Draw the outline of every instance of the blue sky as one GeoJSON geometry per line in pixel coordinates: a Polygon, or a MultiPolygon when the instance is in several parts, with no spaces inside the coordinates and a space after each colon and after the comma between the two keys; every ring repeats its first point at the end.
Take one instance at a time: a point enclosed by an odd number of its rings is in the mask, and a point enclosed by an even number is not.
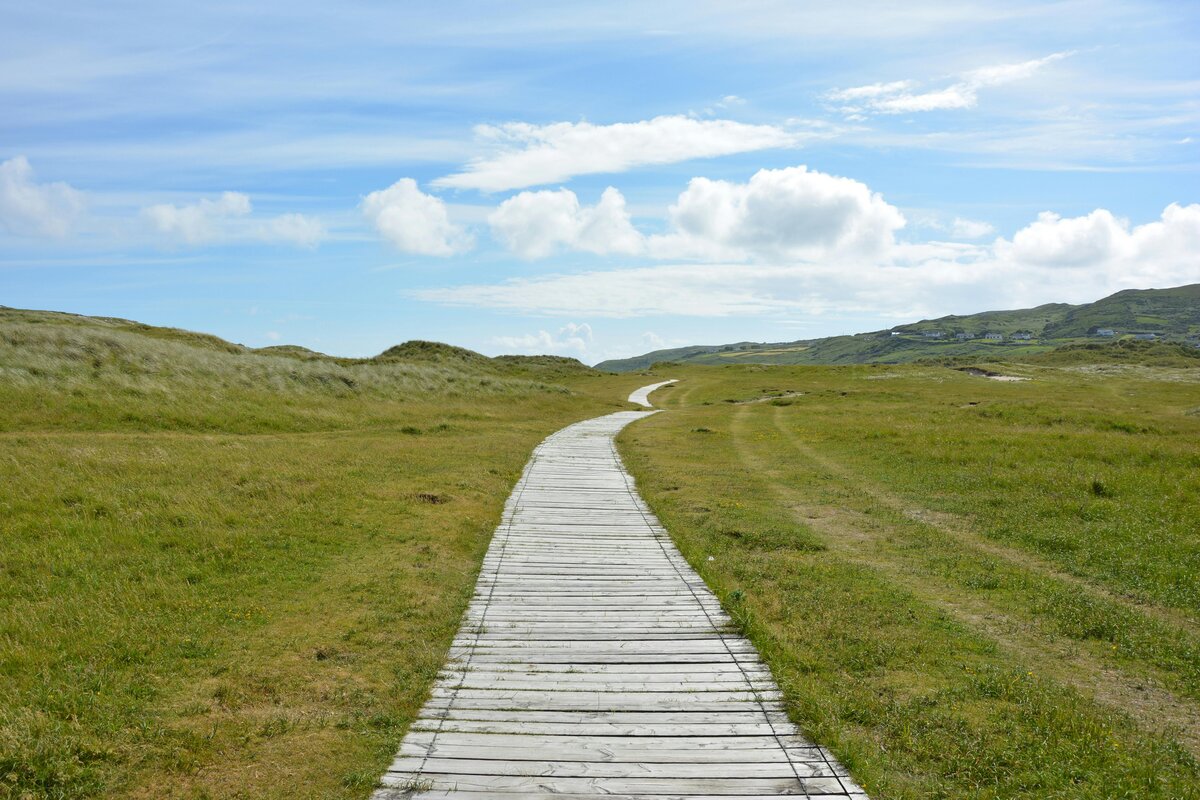
{"type": "Polygon", "coordinates": [[[341,355],[371,355],[407,338],[437,339],[488,352],[555,352],[593,362],[681,344],[787,340],[875,329],[926,316],[1098,298],[1115,290],[1200,282],[1200,6],[1172,2],[806,2],[538,4],[433,3],[4,3],[0,62],[0,304],[121,317],[211,332],[253,346],[287,342],[341,355]]]}

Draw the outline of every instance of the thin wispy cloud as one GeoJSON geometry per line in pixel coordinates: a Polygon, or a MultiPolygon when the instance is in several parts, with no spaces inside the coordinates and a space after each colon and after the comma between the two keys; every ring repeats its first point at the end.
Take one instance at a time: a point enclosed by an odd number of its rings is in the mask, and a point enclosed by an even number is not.
{"type": "Polygon", "coordinates": [[[432,184],[444,188],[471,189],[493,192],[564,182],[577,175],[624,172],[639,167],[798,146],[800,136],[779,126],[747,124],[729,120],[700,120],[676,114],[636,122],[599,125],[587,122],[564,122],[541,125],[517,122],[500,125],[481,125],[476,128],[477,141],[487,154],[471,160],[462,171],[436,179],[432,184]]]}
{"type": "Polygon", "coordinates": [[[1000,86],[1032,77],[1048,65],[1072,55],[1072,52],[1059,52],[1038,59],[988,66],[962,73],[955,81],[944,87],[923,89],[921,84],[911,79],[872,84],[830,91],[824,96],[827,101],[838,106],[842,113],[852,116],[868,114],[898,114],[973,108],[978,104],[980,90],[1000,86]]]}

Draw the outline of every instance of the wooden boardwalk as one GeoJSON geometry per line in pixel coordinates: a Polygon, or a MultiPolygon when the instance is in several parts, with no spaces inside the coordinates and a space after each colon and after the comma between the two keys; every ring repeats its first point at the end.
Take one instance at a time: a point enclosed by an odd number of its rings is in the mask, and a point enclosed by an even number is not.
{"type": "MultiPolygon", "coordinates": [[[[432,695],[383,778],[374,800],[457,797],[466,800],[533,798],[762,798],[782,795],[867,800],[829,753],[801,737],[784,715],[776,685],[749,642],[736,633],[711,592],[687,564],[636,491],[615,450],[612,438],[626,425],[656,411],[615,413],[573,425],[553,434],[538,447],[513,491],[483,564],[475,594],[432,695]]],[[[634,392],[629,401],[649,405],[647,394],[660,384],[634,392]]]]}

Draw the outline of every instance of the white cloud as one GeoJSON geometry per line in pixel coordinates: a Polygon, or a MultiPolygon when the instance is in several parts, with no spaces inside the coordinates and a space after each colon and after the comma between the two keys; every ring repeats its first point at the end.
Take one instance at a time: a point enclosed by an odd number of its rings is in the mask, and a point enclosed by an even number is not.
{"type": "Polygon", "coordinates": [[[566,324],[554,334],[541,329],[535,334],[516,336],[493,336],[492,343],[508,350],[514,350],[522,354],[561,354],[570,352],[582,355],[588,351],[593,337],[592,328],[586,323],[575,323],[571,322],[566,324]]]}
{"type": "Polygon", "coordinates": [[[651,250],[661,257],[697,256],[712,259],[746,259],[807,260],[840,257],[859,259],[873,258],[887,252],[894,241],[894,232],[906,225],[902,213],[860,182],[798,167],[758,171],[745,184],[695,177],[668,212],[674,231],[651,239],[651,250]]]}
{"type": "Polygon", "coordinates": [[[561,247],[600,254],[613,253],[637,253],[644,247],[643,238],[633,226],[622,193],[609,186],[595,206],[581,206],[575,193],[569,190],[523,192],[503,202],[488,218],[494,235],[512,251],[525,258],[538,258],[550,255],[561,247]]]}
{"type": "Polygon", "coordinates": [[[914,81],[908,80],[901,80],[892,82],[871,84],[842,90],[834,90],[827,93],[826,98],[830,100],[847,102],[864,100],[881,96],[896,94],[909,89],[916,85],[914,81]]]}
{"type": "Polygon", "coordinates": [[[694,316],[756,315],[789,308],[794,304],[760,291],[754,279],[763,271],[778,272],[781,268],[723,265],[669,265],[512,279],[498,284],[486,284],[418,290],[411,294],[419,299],[455,306],[482,307],[524,313],[627,318],[662,314],[694,316]]]}
{"type": "Polygon", "coordinates": [[[485,125],[476,127],[477,136],[496,152],[470,161],[463,171],[433,181],[438,187],[475,189],[492,192],[565,181],[576,175],[620,172],[642,165],[674,163],[694,159],[797,146],[800,136],[776,126],[746,124],[728,120],[699,120],[676,114],[630,123],[599,125],[586,122],[537,125],[526,123],[509,123],[498,126],[485,125]]]}
{"type": "Polygon", "coordinates": [[[249,197],[240,192],[224,192],[215,199],[203,198],[189,205],[161,203],[144,207],[142,215],[154,230],[169,240],[194,246],[217,242],[244,242],[248,241],[281,242],[312,249],[325,238],[325,225],[316,218],[296,213],[283,213],[279,216],[256,220],[250,218],[254,209],[249,197]]]}
{"type": "Polygon", "coordinates": [[[250,215],[252,209],[249,197],[243,193],[226,191],[217,200],[203,199],[192,205],[157,204],[144,208],[142,213],[156,231],[164,235],[191,245],[201,244],[225,237],[224,222],[232,218],[250,215]]]}
{"type": "Polygon", "coordinates": [[[261,238],[267,241],[278,241],[291,243],[304,248],[313,249],[326,237],[326,230],[323,224],[317,219],[297,213],[290,213],[277,216],[263,223],[260,232],[261,238]]]}
{"type": "MultiPolygon", "coordinates": [[[[907,211],[907,217],[910,223],[916,228],[936,231],[955,240],[966,240],[981,239],[997,233],[995,227],[989,222],[956,216],[948,221],[941,214],[920,209],[907,211]]],[[[945,246],[950,243],[941,242],[937,244],[945,246]]]]}
{"type": "Polygon", "coordinates": [[[958,80],[946,87],[925,91],[914,91],[919,84],[910,80],[879,83],[828,92],[824,98],[835,103],[843,103],[842,112],[858,118],[865,112],[892,114],[971,108],[978,104],[978,91],[984,88],[993,87],[1032,77],[1046,65],[1070,56],[1071,52],[1060,52],[1041,58],[1022,62],[989,66],[969,71],[960,75],[958,80]]]}
{"type": "Polygon", "coordinates": [[[902,213],[861,182],[797,167],[756,172],[745,184],[694,177],[669,210],[670,231],[647,237],[634,229],[621,192],[609,186],[595,206],[581,206],[576,195],[568,189],[523,192],[503,202],[488,218],[494,235],[512,251],[526,258],[544,258],[563,248],[600,254],[642,254],[658,259],[745,260],[809,260],[835,257],[861,259],[877,258],[894,244],[894,232],[906,224],[902,213]]]}
{"type": "Polygon", "coordinates": [[[408,178],[402,178],[386,189],[369,193],[360,205],[364,215],[385,238],[401,251],[420,255],[447,256],[465,252],[473,246],[473,239],[465,230],[450,221],[445,204],[441,199],[421,192],[415,180],[408,178]]]}
{"type": "Polygon", "coordinates": [[[1016,261],[1048,266],[1071,266],[1102,263],[1108,260],[1118,248],[1128,244],[1127,223],[1118,220],[1106,209],[1098,209],[1083,217],[1063,218],[1052,212],[1041,212],[1037,221],[1020,230],[1014,235],[1012,243],[1002,245],[1003,249],[1016,261]]]}
{"type": "Polygon", "coordinates": [[[977,87],[972,87],[966,84],[956,84],[943,89],[916,94],[902,94],[873,100],[870,104],[871,109],[881,113],[894,114],[940,110],[964,109],[974,107],[977,103],[977,87]]]}
{"type": "Polygon", "coordinates": [[[641,339],[642,344],[651,351],[665,349],[667,345],[666,340],[653,331],[647,331],[642,334],[641,339]]]}
{"type": "Polygon", "coordinates": [[[67,235],[73,223],[84,209],[85,201],[82,193],[64,182],[35,183],[31,166],[24,156],[18,156],[0,163],[0,226],[16,235],[62,237],[67,235]]]}
{"type": "Polygon", "coordinates": [[[952,238],[959,239],[979,239],[994,234],[995,230],[994,226],[987,222],[955,217],[951,224],[949,232],[952,238]]]}
{"type": "Polygon", "coordinates": [[[178,205],[163,203],[142,208],[142,215],[156,232],[171,240],[188,245],[198,245],[221,242],[258,241],[272,243],[287,243],[306,248],[314,248],[325,238],[326,232],[323,224],[317,219],[297,213],[285,214],[259,221],[249,220],[253,210],[250,198],[245,193],[226,191],[215,199],[204,198],[192,204],[178,205]]]}
{"type": "Polygon", "coordinates": [[[604,270],[426,290],[413,293],[420,299],[444,304],[566,316],[629,317],[660,315],[708,317],[746,315],[810,315],[863,313],[899,319],[942,313],[1030,306],[1048,302],[1085,302],[1124,288],[1164,287],[1200,281],[1200,204],[1182,206],[1172,203],[1155,222],[1134,226],[1102,209],[1077,219],[1044,214],[1009,240],[1001,238],[991,245],[933,242],[914,245],[899,244],[873,261],[832,259],[803,264],[681,264],[604,270]]]}
{"type": "Polygon", "coordinates": [[[1051,212],[1043,212],[1035,222],[1017,232],[1010,242],[1001,238],[996,244],[997,256],[1012,263],[1066,271],[1087,271],[1118,283],[1134,280],[1148,285],[1163,286],[1200,280],[1200,203],[1183,206],[1171,203],[1163,212],[1159,220],[1135,226],[1104,209],[1098,209],[1083,217],[1065,218],[1051,212]]]}

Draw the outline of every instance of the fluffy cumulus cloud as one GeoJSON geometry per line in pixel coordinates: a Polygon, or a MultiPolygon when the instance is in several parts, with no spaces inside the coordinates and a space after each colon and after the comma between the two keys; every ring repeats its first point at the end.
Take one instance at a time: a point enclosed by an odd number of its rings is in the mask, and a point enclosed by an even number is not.
{"type": "Polygon", "coordinates": [[[525,258],[538,258],[550,255],[562,248],[602,254],[617,253],[630,254],[640,252],[644,245],[642,235],[633,227],[622,193],[609,186],[595,206],[582,206],[575,193],[569,190],[522,192],[503,202],[488,218],[494,236],[512,251],[525,258]]]}
{"type": "Polygon", "coordinates": [[[1106,276],[1115,283],[1141,282],[1149,285],[1166,286],[1200,279],[1200,204],[1182,205],[1171,204],[1163,212],[1159,220],[1134,226],[1105,209],[1098,209],[1083,217],[1065,218],[1050,212],[1041,213],[1035,222],[1017,232],[1010,241],[1002,239],[996,245],[997,257],[1012,263],[1075,273],[1084,272],[1106,276]]]}
{"type": "Polygon", "coordinates": [[[497,336],[492,339],[492,343],[508,351],[514,351],[520,354],[569,354],[583,355],[587,353],[591,345],[593,336],[591,327],[586,323],[578,323],[568,322],[555,333],[540,329],[537,333],[518,336],[497,336]]]}
{"type": "Polygon", "coordinates": [[[224,237],[226,220],[249,215],[252,209],[249,197],[241,192],[225,192],[216,199],[203,199],[192,205],[155,204],[143,209],[143,214],[157,232],[167,237],[192,245],[202,244],[224,237]]]}
{"type": "Polygon", "coordinates": [[[260,235],[263,240],[289,243],[309,249],[315,248],[326,236],[326,229],[320,221],[311,217],[296,213],[290,213],[277,216],[263,223],[260,228],[260,235]]]}
{"type": "Polygon", "coordinates": [[[894,243],[894,232],[906,225],[902,213],[861,182],[797,167],[758,171],[745,184],[695,177],[668,212],[675,232],[655,238],[651,246],[662,256],[697,256],[721,259],[811,260],[832,258],[867,259],[883,256],[894,243]]]}
{"type": "Polygon", "coordinates": [[[156,204],[142,209],[142,215],[156,232],[170,241],[190,245],[250,241],[291,244],[308,248],[315,248],[327,233],[319,220],[301,214],[291,213],[257,221],[250,219],[253,210],[250,198],[244,193],[228,191],[214,199],[204,198],[190,205],[156,204]]]}
{"type": "Polygon", "coordinates": [[[663,315],[709,316],[867,313],[903,319],[961,310],[1030,306],[1053,301],[1084,302],[1124,288],[1164,287],[1200,281],[1200,205],[1169,205],[1156,221],[1134,226],[1102,209],[1074,219],[1046,213],[1008,239],[1000,238],[988,245],[938,242],[896,245],[873,260],[825,260],[803,263],[744,263],[679,264],[603,270],[426,290],[414,294],[424,300],[453,305],[487,307],[509,311],[577,316],[628,317],[663,315]]]}
{"type": "Polygon", "coordinates": [[[491,192],[562,182],[576,175],[622,172],[638,166],[681,162],[686,160],[796,146],[799,141],[797,134],[776,126],[746,124],[728,120],[702,120],[676,115],[629,123],[598,125],[586,122],[539,125],[520,123],[476,127],[477,136],[494,152],[470,162],[462,171],[433,181],[438,187],[475,189],[491,192]]]}
{"type": "Polygon", "coordinates": [[[918,82],[907,80],[873,84],[828,92],[825,96],[826,100],[838,106],[843,113],[856,117],[866,113],[896,114],[971,108],[977,105],[979,90],[1033,77],[1047,65],[1072,54],[1061,51],[1042,58],[1013,63],[988,66],[961,74],[956,81],[946,86],[922,91],[918,82]]]}
{"type": "Polygon", "coordinates": [[[1036,221],[1015,234],[1011,243],[1002,243],[1002,248],[1014,261],[1042,266],[1078,266],[1104,263],[1131,244],[1127,223],[1121,222],[1107,209],[1098,209],[1083,217],[1064,218],[1052,212],[1042,212],[1036,221]]]}
{"type": "Polygon", "coordinates": [[[488,218],[494,236],[514,252],[526,258],[542,258],[564,249],[604,254],[644,254],[656,259],[757,260],[871,259],[887,252],[894,243],[894,233],[906,224],[902,213],[863,183],[798,167],[759,171],[744,183],[695,177],[668,210],[669,232],[645,237],[633,225],[622,194],[610,186],[595,206],[583,206],[571,190],[523,192],[503,202],[488,218]]]}
{"type": "Polygon", "coordinates": [[[35,181],[33,169],[25,157],[19,156],[0,163],[0,226],[11,233],[24,236],[62,237],[68,234],[73,224],[85,207],[84,194],[63,182],[39,183],[35,181]]]}
{"type": "Polygon", "coordinates": [[[465,252],[473,246],[472,237],[463,229],[450,221],[445,203],[440,198],[421,192],[415,180],[403,177],[388,188],[369,193],[361,204],[362,212],[380,234],[401,251],[418,255],[449,256],[465,252]]]}

